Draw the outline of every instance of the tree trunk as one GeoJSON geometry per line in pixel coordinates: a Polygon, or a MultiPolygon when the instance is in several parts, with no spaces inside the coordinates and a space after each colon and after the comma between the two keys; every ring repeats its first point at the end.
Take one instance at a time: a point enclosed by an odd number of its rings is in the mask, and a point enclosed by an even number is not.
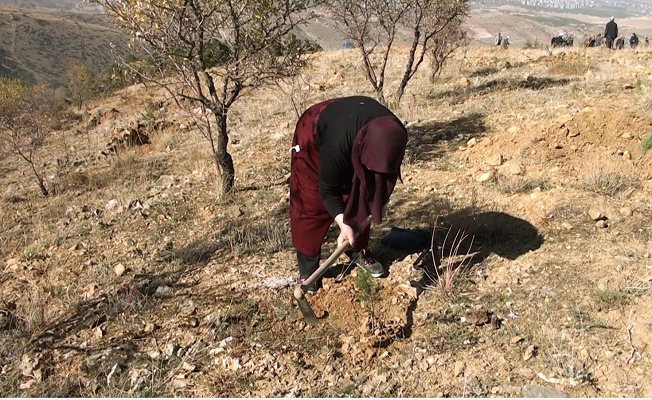
{"type": "Polygon", "coordinates": [[[30,160],[31,167],[33,172],[35,176],[36,182],[41,192],[44,197],[48,197],[49,196],[49,192],[46,187],[43,179],[39,174],[36,169],[32,160],[30,160]]]}
{"type": "Polygon", "coordinates": [[[221,174],[222,193],[227,193],[233,190],[235,173],[232,156],[228,153],[227,148],[228,143],[227,116],[228,108],[215,114],[218,126],[217,141],[214,151],[215,160],[221,174]]]}
{"type": "Polygon", "coordinates": [[[396,108],[399,105],[408,83],[414,73],[413,68],[415,63],[415,55],[419,42],[420,37],[420,33],[417,29],[414,33],[413,41],[411,45],[402,78],[400,82],[396,91],[394,100],[396,108]]]}

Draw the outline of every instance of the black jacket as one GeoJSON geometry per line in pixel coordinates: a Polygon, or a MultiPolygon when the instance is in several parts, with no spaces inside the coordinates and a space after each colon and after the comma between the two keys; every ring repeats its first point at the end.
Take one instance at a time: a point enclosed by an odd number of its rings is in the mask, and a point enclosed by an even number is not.
{"type": "Polygon", "coordinates": [[[618,27],[615,21],[610,21],[606,24],[605,29],[605,37],[609,38],[613,40],[618,36],[618,27]]]}
{"type": "Polygon", "coordinates": [[[375,118],[394,115],[391,111],[374,99],[362,96],[353,96],[338,99],[326,106],[320,115],[317,124],[317,135],[314,143],[320,153],[319,166],[319,196],[322,200],[326,209],[333,218],[344,211],[342,195],[346,192],[345,187],[351,185],[353,174],[351,155],[354,139],[361,127],[375,118]]]}

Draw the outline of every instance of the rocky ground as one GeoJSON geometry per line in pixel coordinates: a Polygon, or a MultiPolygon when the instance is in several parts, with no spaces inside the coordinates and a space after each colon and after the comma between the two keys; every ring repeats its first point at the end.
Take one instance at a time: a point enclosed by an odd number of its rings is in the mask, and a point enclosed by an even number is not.
{"type": "MultiPolygon", "coordinates": [[[[296,269],[289,234],[286,175],[295,113],[289,100],[271,87],[241,100],[231,115],[231,150],[236,164],[236,193],[222,197],[206,142],[176,106],[155,89],[135,85],[91,106],[78,121],[51,135],[38,160],[56,194],[42,199],[25,164],[13,157],[1,160],[0,255],[1,265],[0,388],[8,396],[188,396],[237,397],[326,396],[507,397],[540,395],[545,389],[558,396],[651,396],[652,293],[651,162],[649,148],[652,128],[652,51],[611,52],[601,49],[553,51],[473,47],[457,54],[434,85],[428,83],[426,70],[416,76],[396,113],[408,124],[410,138],[402,176],[382,225],[372,227],[372,249],[388,268],[389,276],[374,281],[352,268],[341,282],[326,277],[323,290],[308,299],[323,322],[307,327],[291,298],[296,269]],[[439,278],[421,291],[409,283],[423,278],[412,266],[419,251],[396,249],[382,242],[392,226],[431,232],[444,260],[439,278]]],[[[300,109],[325,98],[370,92],[353,51],[321,52],[293,94],[300,109]]],[[[390,85],[398,79],[401,62],[395,58],[390,64],[390,85]]],[[[334,249],[336,230],[326,239],[324,257],[334,249]]],[[[338,268],[348,267],[343,256],[338,268]]]]}

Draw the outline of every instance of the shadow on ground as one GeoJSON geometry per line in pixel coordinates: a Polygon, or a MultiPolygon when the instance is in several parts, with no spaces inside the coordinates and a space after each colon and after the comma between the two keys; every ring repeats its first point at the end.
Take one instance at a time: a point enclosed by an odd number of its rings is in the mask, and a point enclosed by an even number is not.
{"type": "Polygon", "coordinates": [[[412,163],[420,161],[427,161],[435,159],[442,158],[447,151],[455,150],[456,146],[467,141],[472,138],[481,136],[488,130],[484,121],[484,115],[480,113],[470,113],[448,121],[441,122],[435,121],[431,121],[412,126],[408,130],[408,142],[406,150],[406,161],[412,163]]]}
{"type": "Polygon", "coordinates": [[[407,240],[402,240],[399,247],[411,246],[409,250],[394,248],[381,244],[378,253],[383,262],[390,266],[394,261],[404,259],[407,255],[416,253],[429,248],[431,244],[436,245],[442,258],[458,256],[465,256],[472,257],[473,261],[468,267],[484,260],[492,253],[508,259],[513,260],[526,253],[538,249],[543,243],[543,238],[534,226],[527,221],[502,212],[487,212],[475,213],[468,209],[446,215],[439,219],[436,227],[432,226],[428,229],[420,229],[414,231],[431,232],[427,240],[423,240],[421,236],[416,236],[408,231],[406,235],[407,240]],[[420,240],[415,245],[409,240],[420,240]],[[418,251],[413,250],[418,247],[422,248],[418,251]]]}
{"type": "Polygon", "coordinates": [[[427,97],[430,100],[446,100],[454,104],[459,104],[464,102],[469,96],[478,95],[486,95],[494,92],[503,91],[524,89],[535,90],[540,90],[552,87],[563,86],[567,85],[573,81],[573,79],[566,78],[536,77],[531,75],[524,78],[502,78],[489,80],[478,85],[453,89],[432,94],[427,97]]]}

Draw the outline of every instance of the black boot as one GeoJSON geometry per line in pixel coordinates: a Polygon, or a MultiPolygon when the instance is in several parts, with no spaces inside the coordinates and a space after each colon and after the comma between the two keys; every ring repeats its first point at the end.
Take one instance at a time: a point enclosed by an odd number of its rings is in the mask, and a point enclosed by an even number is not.
{"type": "MultiPolygon", "coordinates": [[[[297,251],[297,259],[300,275],[300,280],[302,284],[306,280],[318,269],[320,257],[311,257],[297,251]]],[[[312,294],[316,293],[321,286],[321,278],[320,278],[307,287],[306,294],[312,294]]]]}

